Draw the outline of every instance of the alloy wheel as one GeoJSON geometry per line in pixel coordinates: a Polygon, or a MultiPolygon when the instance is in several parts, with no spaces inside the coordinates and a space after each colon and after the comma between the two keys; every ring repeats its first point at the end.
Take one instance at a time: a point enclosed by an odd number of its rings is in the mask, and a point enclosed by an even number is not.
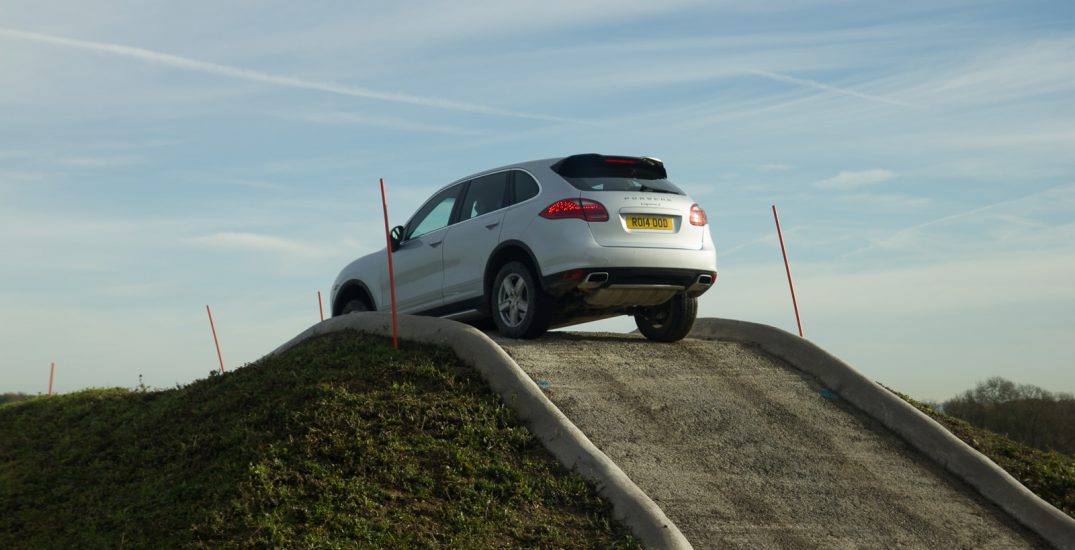
{"type": "Polygon", "coordinates": [[[517,327],[524,322],[529,306],[529,292],[525,280],[518,273],[512,273],[503,279],[497,294],[497,309],[502,321],[508,326],[517,327]]]}

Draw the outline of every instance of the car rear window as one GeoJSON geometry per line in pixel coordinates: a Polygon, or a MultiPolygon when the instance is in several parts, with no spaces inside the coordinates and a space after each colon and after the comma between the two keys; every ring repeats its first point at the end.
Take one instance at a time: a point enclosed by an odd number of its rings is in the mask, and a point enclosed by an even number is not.
{"type": "Polygon", "coordinates": [[[655,159],[635,157],[619,157],[594,154],[568,156],[553,165],[552,169],[577,189],[585,191],[627,191],[669,193],[683,195],[683,191],[669,181],[663,164],[655,159]]]}

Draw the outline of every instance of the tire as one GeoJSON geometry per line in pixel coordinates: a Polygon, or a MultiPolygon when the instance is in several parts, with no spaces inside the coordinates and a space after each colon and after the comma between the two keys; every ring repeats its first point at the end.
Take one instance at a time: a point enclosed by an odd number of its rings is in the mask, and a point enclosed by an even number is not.
{"type": "Polygon", "coordinates": [[[688,297],[684,294],[677,294],[667,302],[650,309],[644,314],[635,316],[636,325],[641,333],[648,339],[661,342],[675,342],[684,338],[690,331],[693,326],[697,313],[697,299],[688,297]]]}
{"type": "Polygon", "coordinates": [[[500,268],[491,289],[490,308],[499,333],[506,337],[528,339],[535,338],[547,331],[550,320],[550,301],[540,288],[535,277],[529,267],[522,263],[513,261],[506,264],[500,268]]]}
{"type": "Polygon", "coordinates": [[[341,311],[341,315],[345,315],[351,313],[372,311],[365,301],[361,299],[355,298],[347,302],[343,307],[341,311]]]}

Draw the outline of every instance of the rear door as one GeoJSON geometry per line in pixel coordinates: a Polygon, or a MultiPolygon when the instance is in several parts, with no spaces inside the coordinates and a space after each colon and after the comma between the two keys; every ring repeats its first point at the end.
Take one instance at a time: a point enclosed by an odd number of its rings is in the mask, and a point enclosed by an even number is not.
{"type": "Polygon", "coordinates": [[[448,306],[461,304],[468,309],[477,306],[467,302],[476,300],[483,295],[484,268],[491,252],[498,245],[510,192],[511,172],[505,171],[478,177],[471,181],[465,191],[458,215],[458,221],[450,227],[444,241],[444,304],[448,306]]]}

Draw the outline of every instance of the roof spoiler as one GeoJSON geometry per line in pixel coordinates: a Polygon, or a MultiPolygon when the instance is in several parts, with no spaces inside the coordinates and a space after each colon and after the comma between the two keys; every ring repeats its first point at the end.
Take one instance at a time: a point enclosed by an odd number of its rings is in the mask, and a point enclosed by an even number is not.
{"type": "Polygon", "coordinates": [[[667,174],[663,162],[653,157],[610,156],[590,153],[574,155],[561,159],[551,166],[552,170],[566,178],[581,178],[608,177],[642,179],[667,179],[667,174]]]}

